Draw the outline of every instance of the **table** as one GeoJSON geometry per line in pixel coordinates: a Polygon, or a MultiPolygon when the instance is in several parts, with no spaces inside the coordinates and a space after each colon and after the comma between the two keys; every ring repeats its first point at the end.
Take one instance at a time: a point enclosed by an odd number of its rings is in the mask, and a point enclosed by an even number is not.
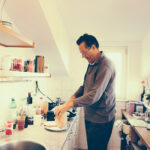
{"type": "MultiPolygon", "coordinates": [[[[131,131],[131,142],[137,142],[138,137],[139,138],[142,139],[142,140],[144,144],[147,148],[149,150],[150,150],[150,131],[143,127],[137,127],[131,126],[132,130],[131,131]]],[[[129,114],[124,110],[122,110],[122,114],[130,124],[130,119],[131,119],[135,118],[129,114]]]]}

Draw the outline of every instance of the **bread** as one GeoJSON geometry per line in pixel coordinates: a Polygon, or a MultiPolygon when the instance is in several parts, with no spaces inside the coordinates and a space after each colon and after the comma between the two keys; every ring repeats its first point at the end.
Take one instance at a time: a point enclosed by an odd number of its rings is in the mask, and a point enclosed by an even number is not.
{"type": "Polygon", "coordinates": [[[62,117],[55,116],[55,121],[48,121],[44,123],[45,126],[50,127],[57,127],[62,128],[66,126],[67,124],[67,117],[66,113],[64,113],[60,116],[62,117]]]}
{"type": "Polygon", "coordinates": [[[66,126],[67,122],[67,117],[66,113],[64,113],[60,116],[62,117],[55,116],[55,121],[57,125],[57,127],[62,128],[66,126]]]}
{"type": "Polygon", "coordinates": [[[47,127],[57,127],[57,125],[55,121],[48,121],[43,124],[47,127]]]}

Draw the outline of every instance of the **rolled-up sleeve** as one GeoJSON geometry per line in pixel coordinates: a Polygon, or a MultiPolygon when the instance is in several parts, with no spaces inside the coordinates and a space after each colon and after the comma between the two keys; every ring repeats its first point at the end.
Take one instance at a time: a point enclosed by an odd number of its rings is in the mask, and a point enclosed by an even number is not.
{"type": "Polygon", "coordinates": [[[108,68],[110,67],[106,65],[102,67],[98,72],[96,77],[95,82],[91,88],[91,90],[82,96],[78,97],[79,98],[74,99],[73,104],[74,102],[74,107],[80,107],[87,106],[91,105],[95,103],[100,99],[108,84],[111,78],[111,74],[112,74],[111,68],[108,68]]]}

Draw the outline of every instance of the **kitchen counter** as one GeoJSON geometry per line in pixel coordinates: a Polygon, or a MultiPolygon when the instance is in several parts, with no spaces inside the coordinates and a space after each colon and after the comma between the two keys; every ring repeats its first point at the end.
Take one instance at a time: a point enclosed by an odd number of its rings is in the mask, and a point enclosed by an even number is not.
{"type": "Polygon", "coordinates": [[[0,133],[0,145],[4,143],[6,143],[16,141],[25,141],[23,140],[33,141],[39,143],[47,148],[47,150],[61,150],[64,145],[65,142],[73,126],[76,121],[77,117],[76,117],[72,120],[74,121],[69,122],[70,126],[68,130],[67,131],[59,132],[53,132],[45,130],[43,125],[39,126],[31,125],[27,126],[29,127],[23,130],[24,131],[15,130],[13,134],[14,135],[2,135],[2,133],[0,133]]]}

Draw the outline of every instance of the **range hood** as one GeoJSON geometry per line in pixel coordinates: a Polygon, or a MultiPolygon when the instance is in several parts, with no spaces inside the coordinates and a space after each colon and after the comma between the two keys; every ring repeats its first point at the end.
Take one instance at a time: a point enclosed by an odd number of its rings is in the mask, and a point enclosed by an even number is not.
{"type": "Polygon", "coordinates": [[[9,47],[16,47],[29,48],[33,48],[35,47],[35,43],[29,40],[25,37],[13,30],[13,29],[10,22],[5,21],[1,21],[0,19],[0,46],[9,47]]]}

